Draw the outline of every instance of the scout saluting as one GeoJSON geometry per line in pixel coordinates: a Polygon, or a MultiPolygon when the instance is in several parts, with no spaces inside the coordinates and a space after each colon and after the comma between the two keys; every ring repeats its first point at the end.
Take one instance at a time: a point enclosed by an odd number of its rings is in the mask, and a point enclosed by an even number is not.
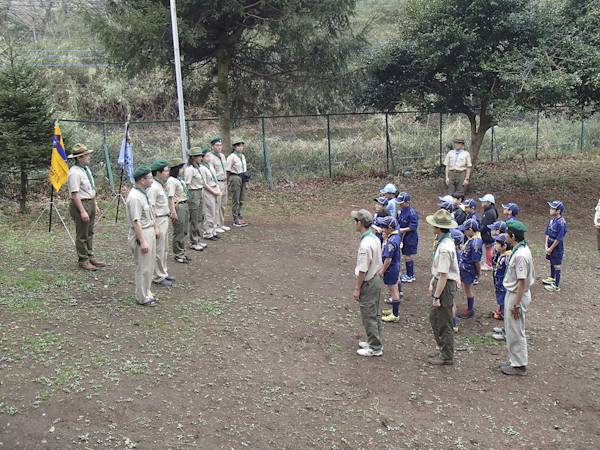
{"type": "Polygon", "coordinates": [[[212,166],[210,165],[211,155],[209,148],[202,148],[202,161],[199,167],[199,172],[202,178],[203,188],[203,202],[204,224],[204,237],[212,241],[215,241],[221,238],[216,234],[217,222],[217,198],[222,195],[218,185],[217,178],[212,166]]]}
{"type": "Polygon", "coordinates": [[[174,261],[181,263],[187,263],[192,260],[186,254],[186,238],[188,233],[189,219],[189,210],[188,205],[189,193],[181,177],[183,173],[184,161],[180,158],[175,158],[169,161],[170,175],[166,184],[167,194],[169,198],[170,207],[173,224],[173,243],[174,261]]]}

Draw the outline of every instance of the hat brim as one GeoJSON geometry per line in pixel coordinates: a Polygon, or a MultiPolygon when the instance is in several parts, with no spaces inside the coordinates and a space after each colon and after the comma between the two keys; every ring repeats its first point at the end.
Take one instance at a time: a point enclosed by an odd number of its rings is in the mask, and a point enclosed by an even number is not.
{"type": "Polygon", "coordinates": [[[95,150],[89,149],[85,151],[77,154],[71,154],[67,156],[69,159],[73,159],[78,157],[80,156],[84,156],[84,155],[92,153],[95,150]]]}
{"type": "Polygon", "coordinates": [[[449,229],[453,228],[457,228],[458,226],[457,222],[453,220],[451,222],[447,223],[438,223],[433,219],[433,215],[426,216],[426,220],[429,224],[438,228],[449,229]]]}
{"type": "Polygon", "coordinates": [[[498,241],[505,242],[506,240],[504,234],[505,233],[500,233],[502,234],[490,236],[493,237],[491,238],[498,241]]]}

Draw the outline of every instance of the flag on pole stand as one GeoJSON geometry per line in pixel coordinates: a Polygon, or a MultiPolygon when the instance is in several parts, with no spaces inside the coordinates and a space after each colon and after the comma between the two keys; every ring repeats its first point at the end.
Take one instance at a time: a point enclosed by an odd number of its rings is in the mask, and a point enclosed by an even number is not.
{"type": "Polygon", "coordinates": [[[125,134],[122,142],[119,156],[118,161],[118,165],[122,167],[124,171],[128,176],[132,184],[135,185],[135,182],[133,176],[134,169],[133,168],[133,162],[132,147],[129,132],[129,122],[127,122],[125,126],[125,134]]]}
{"type": "Polygon", "coordinates": [[[64,145],[59,125],[56,122],[55,126],[52,155],[51,156],[51,164],[49,176],[51,184],[52,184],[56,191],[59,191],[62,185],[67,182],[67,177],[69,169],[67,162],[66,154],[64,149],[64,145]]]}

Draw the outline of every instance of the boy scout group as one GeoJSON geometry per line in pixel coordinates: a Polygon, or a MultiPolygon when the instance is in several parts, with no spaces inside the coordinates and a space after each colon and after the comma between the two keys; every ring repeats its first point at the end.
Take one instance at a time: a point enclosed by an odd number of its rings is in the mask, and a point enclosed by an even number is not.
{"type": "MultiPolygon", "coordinates": [[[[143,165],[137,168],[133,175],[135,183],[126,200],[126,215],[130,228],[126,239],[135,259],[135,298],[139,305],[157,307],[159,300],[151,291],[151,283],[164,287],[171,286],[176,279],[169,275],[167,269],[169,220],[173,225],[172,249],[176,263],[188,264],[193,260],[187,254],[187,238],[189,233],[190,243],[189,248],[196,251],[202,251],[209,245],[202,240],[217,242],[221,239],[221,234],[231,229],[225,223],[228,187],[232,198],[233,226],[244,227],[248,225],[243,216],[243,203],[249,178],[242,140],[234,140],[231,154],[224,157],[221,138],[217,137],[210,141],[210,147],[194,147],[189,150],[187,165],[179,158],[155,160],[149,167],[143,165]]],[[[99,214],[94,180],[89,167],[91,151],[81,144],[76,144],[68,158],[76,160],[68,174],[68,187],[71,200],[69,208],[76,227],[76,247],[79,265],[83,270],[94,271],[106,264],[93,256],[94,219],[99,214]]]]}

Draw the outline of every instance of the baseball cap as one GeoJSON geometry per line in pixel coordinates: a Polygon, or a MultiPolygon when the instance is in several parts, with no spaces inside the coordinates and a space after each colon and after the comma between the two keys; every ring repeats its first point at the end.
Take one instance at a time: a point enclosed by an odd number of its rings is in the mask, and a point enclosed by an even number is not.
{"type": "Polygon", "coordinates": [[[383,205],[384,206],[388,206],[388,199],[384,197],[377,197],[379,198],[374,198],[374,201],[383,205]]]}
{"type": "Polygon", "coordinates": [[[353,211],[351,213],[351,217],[357,220],[362,223],[365,227],[370,227],[373,221],[373,217],[371,213],[368,211],[364,209],[359,209],[361,210],[353,211]]]}
{"type": "Polygon", "coordinates": [[[464,239],[464,235],[462,231],[461,231],[457,228],[452,228],[451,230],[450,228],[450,233],[456,245],[458,245],[462,243],[464,239]]]}
{"type": "Polygon", "coordinates": [[[439,196],[438,198],[443,202],[453,202],[453,198],[454,199],[452,195],[447,195],[443,196],[439,196]]]}
{"type": "Polygon", "coordinates": [[[458,229],[464,232],[465,230],[470,229],[474,230],[475,231],[479,231],[479,226],[478,222],[474,219],[467,219],[463,224],[458,227],[458,229]]]}
{"type": "Polygon", "coordinates": [[[399,194],[396,201],[400,203],[405,202],[410,202],[411,200],[410,194],[406,193],[407,192],[403,192],[399,194]]]}
{"type": "Polygon", "coordinates": [[[386,216],[388,217],[378,217],[376,221],[378,223],[377,224],[390,228],[397,228],[397,224],[396,219],[390,216],[386,216]]]}
{"type": "Polygon", "coordinates": [[[488,225],[487,224],[488,229],[493,230],[499,230],[501,234],[502,233],[506,232],[506,223],[502,221],[497,221],[492,224],[488,225]]]}
{"type": "Polygon", "coordinates": [[[462,203],[463,206],[476,208],[477,205],[475,200],[471,198],[467,199],[462,203]]]}
{"type": "Polygon", "coordinates": [[[441,209],[443,209],[447,210],[451,212],[455,209],[454,208],[453,202],[442,202],[444,203],[439,203],[436,205],[440,206],[441,209]]]}
{"type": "Polygon", "coordinates": [[[552,208],[554,208],[562,212],[564,211],[564,204],[560,201],[556,200],[552,202],[548,202],[548,205],[552,208]]]}
{"type": "Polygon", "coordinates": [[[392,193],[396,193],[397,191],[397,190],[394,184],[390,183],[386,185],[385,186],[380,192],[381,194],[392,193]]]}
{"type": "Polygon", "coordinates": [[[513,213],[513,215],[517,215],[519,212],[519,208],[517,204],[512,202],[510,203],[501,205],[502,207],[507,209],[513,213]]]}
{"type": "Polygon", "coordinates": [[[497,241],[502,243],[506,243],[506,235],[504,234],[498,234],[500,235],[491,236],[493,239],[497,241]]]}
{"type": "Polygon", "coordinates": [[[479,201],[487,201],[495,204],[495,199],[493,195],[491,194],[487,194],[480,198],[479,197],[479,201]]]}

